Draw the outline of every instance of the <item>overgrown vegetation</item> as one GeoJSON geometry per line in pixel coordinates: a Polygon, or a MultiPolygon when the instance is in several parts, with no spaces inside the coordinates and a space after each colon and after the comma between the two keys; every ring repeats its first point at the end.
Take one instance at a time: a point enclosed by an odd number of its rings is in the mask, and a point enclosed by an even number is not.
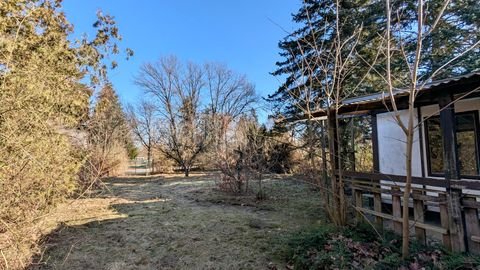
{"type": "Polygon", "coordinates": [[[86,157],[90,155],[82,146],[84,139],[80,130],[89,115],[89,103],[92,89],[84,83],[89,80],[92,86],[105,82],[108,62],[104,61],[108,55],[120,53],[116,43],[121,38],[112,17],[99,12],[95,24],[96,35],[91,39],[84,38],[75,40],[71,37],[74,28],[61,10],[62,1],[55,0],[5,0],[0,2],[0,191],[0,248],[1,254],[0,267],[20,268],[30,255],[30,249],[35,249],[36,232],[22,230],[24,226],[36,220],[37,216],[43,213],[67,196],[72,195],[79,187],[78,174],[86,157]]]}
{"type": "Polygon", "coordinates": [[[360,224],[356,227],[350,226],[343,228],[337,228],[331,225],[325,225],[287,236],[282,239],[286,248],[278,252],[279,256],[286,260],[292,269],[421,269],[477,269],[480,265],[480,257],[462,254],[450,253],[438,246],[425,247],[413,242],[410,248],[411,256],[402,260],[401,238],[392,232],[386,231],[380,235],[368,224],[360,224]]]}
{"type": "Polygon", "coordinates": [[[101,183],[100,178],[108,176],[120,175],[125,171],[129,160],[135,157],[136,148],[133,143],[126,117],[121,105],[118,97],[114,90],[112,85],[107,84],[100,90],[94,107],[90,116],[86,122],[83,130],[85,138],[83,149],[86,154],[85,161],[80,172],[80,181],[83,189],[98,187],[101,183]]]}
{"type": "Polygon", "coordinates": [[[281,174],[292,173],[294,164],[293,154],[294,146],[286,134],[278,134],[271,130],[267,130],[265,126],[259,124],[255,116],[244,116],[235,124],[236,130],[230,141],[230,148],[226,148],[218,157],[217,165],[222,174],[219,183],[219,187],[224,191],[240,194],[252,191],[250,183],[254,183],[258,189],[257,194],[257,198],[265,198],[267,195],[262,188],[262,180],[265,174],[277,173],[281,174]]]}
{"type": "MultiPolygon", "coordinates": [[[[175,57],[163,57],[157,62],[144,64],[134,82],[146,92],[146,101],[124,113],[118,97],[107,78],[107,70],[116,66],[115,62],[107,62],[110,56],[120,52],[117,43],[121,38],[113,17],[99,13],[93,26],[96,30],[93,38],[74,39],[73,27],[63,13],[61,0],[3,0],[0,4],[0,195],[0,268],[23,268],[33,253],[38,251],[37,242],[40,233],[27,227],[60,202],[80,191],[82,196],[92,188],[101,186],[100,178],[119,174],[130,159],[138,155],[132,134],[146,151],[146,167],[167,167],[170,172],[178,165],[187,177],[194,168],[220,169],[221,173],[217,186],[229,200],[255,199],[254,207],[269,199],[274,201],[292,190],[286,189],[285,194],[269,193],[264,186],[266,174],[302,172],[319,188],[325,211],[335,227],[327,226],[295,236],[288,241],[289,249],[283,254],[295,268],[448,268],[477,266],[479,259],[416,246],[409,247],[408,203],[403,204],[403,261],[400,261],[399,239],[388,234],[379,239],[370,229],[348,227],[347,202],[342,174],[344,170],[373,171],[370,131],[365,123],[348,124],[346,119],[338,120],[343,99],[383,89],[389,89],[394,117],[406,136],[406,180],[403,202],[410,201],[411,160],[414,126],[414,108],[417,86],[438,78],[467,73],[479,67],[478,31],[480,10],[472,0],[379,1],[306,0],[293,19],[301,27],[279,43],[283,60],[273,75],[287,75],[283,85],[268,99],[275,107],[276,116],[296,120],[300,114],[310,119],[311,111],[322,111],[327,121],[309,122],[292,127],[277,122],[270,130],[260,123],[255,110],[258,104],[254,85],[245,77],[220,64],[183,63],[175,57]],[[394,88],[409,87],[409,122],[402,121],[394,99],[394,88]]],[[[248,227],[256,229],[277,229],[275,225],[249,220],[248,227]]],[[[197,224],[187,224],[190,229],[198,229],[197,224]]],[[[197,217],[201,223],[206,217],[197,217]]]]}

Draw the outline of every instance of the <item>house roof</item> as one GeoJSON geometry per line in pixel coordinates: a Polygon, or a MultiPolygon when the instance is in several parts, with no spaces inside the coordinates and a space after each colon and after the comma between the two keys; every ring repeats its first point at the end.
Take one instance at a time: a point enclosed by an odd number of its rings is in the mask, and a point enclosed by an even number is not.
{"type": "MultiPolygon", "coordinates": [[[[418,89],[419,92],[424,91],[431,89],[439,89],[441,87],[464,81],[468,79],[476,78],[480,79],[480,70],[479,72],[475,72],[459,76],[438,80],[433,81],[425,84],[418,89]]],[[[357,97],[346,99],[342,102],[342,105],[350,105],[366,103],[388,99],[390,96],[387,91],[381,91],[383,92],[373,94],[365,95],[357,97]]],[[[394,95],[395,97],[404,95],[408,95],[409,89],[407,88],[400,89],[394,89],[394,95]]]]}
{"type": "MultiPolygon", "coordinates": [[[[469,97],[479,95],[480,89],[480,71],[463,75],[424,83],[422,83],[417,91],[416,106],[432,104],[436,104],[441,93],[449,93],[453,95],[463,94],[467,93],[469,97]]],[[[376,110],[388,110],[391,105],[390,100],[390,95],[386,90],[378,93],[345,99],[341,102],[341,106],[339,110],[339,114],[350,114],[366,112],[376,110]]],[[[409,88],[394,89],[394,97],[396,98],[397,106],[401,109],[408,105],[408,98],[409,88]]],[[[327,116],[327,110],[319,110],[313,112],[289,119],[283,119],[289,122],[327,116]]]]}

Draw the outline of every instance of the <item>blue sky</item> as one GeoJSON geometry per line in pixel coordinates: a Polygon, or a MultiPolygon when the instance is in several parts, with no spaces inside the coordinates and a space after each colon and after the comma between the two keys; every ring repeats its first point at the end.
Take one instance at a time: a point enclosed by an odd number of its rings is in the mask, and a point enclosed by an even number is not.
{"type": "Polygon", "coordinates": [[[301,0],[239,0],[235,1],[217,0],[191,0],[187,1],[163,0],[65,0],[63,9],[69,19],[75,26],[75,34],[92,33],[92,25],[99,10],[114,16],[118,24],[123,40],[120,47],[133,49],[136,55],[128,61],[120,59],[118,68],[110,72],[110,77],[123,103],[133,103],[141,97],[142,91],[131,82],[142,63],[155,61],[162,56],[174,54],[181,59],[197,62],[212,61],[224,63],[237,72],[245,74],[256,86],[258,93],[263,96],[276,90],[280,83],[278,79],[268,74],[275,69],[275,62],[282,59],[278,56],[279,50],[276,44],[286,35],[286,31],[293,31],[295,27],[291,20],[291,14],[296,12],[301,4],[301,0]]]}

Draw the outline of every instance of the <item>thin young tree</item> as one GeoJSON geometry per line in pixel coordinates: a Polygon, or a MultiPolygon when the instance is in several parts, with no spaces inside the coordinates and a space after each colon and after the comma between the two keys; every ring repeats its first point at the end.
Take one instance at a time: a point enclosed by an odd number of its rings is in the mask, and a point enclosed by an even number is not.
{"type": "Polygon", "coordinates": [[[378,51],[372,54],[372,50],[366,44],[366,40],[375,39],[377,26],[372,24],[364,24],[362,20],[371,15],[377,15],[375,6],[366,4],[335,1],[305,1],[303,6],[294,18],[298,22],[304,23],[303,27],[290,35],[287,39],[280,44],[284,51],[283,55],[288,59],[283,62],[277,63],[280,67],[274,74],[290,74],[285,83],[274,95],[270,96],[270,101],[279,102],[282,110],[292,121],[300,115],[310,118],[313,111],[323,111],[327,116],[327,121],[329,157],[328,176],[323,183],[327,183],[324,201],[325,208],[334,224],[341,226],[347,224],[346,207],[346,200],[344,192],[344,188],[341,135],[338,131],[340,127],[339,117],[339,111],[345,98],[351,97],[366,92],[359,86],[369,82],[371,68],[359,69],[359,60],[362,56],[371,58],[375,61],[378,56],[378,51]]]}
{"type": "Polygon", "coordinates": [[[130,105],[127,108],[127,118],[132,132],[147,152],[147,161],[148,165],[152,168],[153,164],[153,150],[159,139],[158,131],[158,126],[159,120],[156,113],[156,107],[154,103],[144,99],[134,106],[130,105]]]}
{"type": "Polygon", "coordinates": [[[459,29],[457,39],[450,35],[452,42],[443,49],[451,53],[451,55],[443,55],[440,66],[433,59],[438,59],[438,55],[433,53],[443,48],[438,47],[441,42],[439,38],[444,37],[444,33],[452,28],[449,24],[449,20],[458,20],[458,8],[459,3],[455,3],[449,0],[437,1],[420,0],[413,3],[415,14],[414,19],[402,17],[399,11],[393,13],[391,0],[386,0],[386,20],[387,24],[385,37],[386,43],[385,51],[386,59],[386,78],[389,102],[392,107],[394,119],[405,135],[405,157],[406,179],[403,194],[402,217],[402,256],[406,259],[409,255],[410,228],[409,219],[409,201],[411,194],[412,176],[412,165],[414,134],[420,122],[415,120],[415,104],[418,93],[425,85],[433,79],[450,74],[455,74],[455,69],[465,72],[472,68],[470,57],[479,53],[477,48],[480,43],[475,32],[467,33],[463,30],[471,27],[476,28],[475,23],[465,22],[463,29],[459,29]],[[407,85],[408,102],[407,115],[406,119],[402,119],[402,113],[397,104],[395,89],[398,83],[393,79],[397,77],[405,78],[402,82],[407,85]],[[406,68],[407,72],[399,74],[394,71],[392,63],[399,57],[406,68]],[[458,43],[459,38],[462,42],[458,43]]]}

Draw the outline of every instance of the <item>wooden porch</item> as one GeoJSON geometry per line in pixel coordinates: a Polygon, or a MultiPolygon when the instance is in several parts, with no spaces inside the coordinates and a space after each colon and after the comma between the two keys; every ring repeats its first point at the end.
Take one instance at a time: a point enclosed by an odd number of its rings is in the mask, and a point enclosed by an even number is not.
{"type": "MultiPolygon", "coordinates": [[[[460,180],[454,184],[456,188],[446,192],[431,187],[445,187],[445,183],[438,179],[414,177],[412,183],[412,191],[409,204],[414,213],[410,216],[410,226],[415,232],[415,239],[421,243],[427,244],[427,234],[437,233],[442,235],[442,244],[448,249],[461,252],[466,251],[476,254],[480,254],[480,228],[478,212],[480,208],[480,196],[462,193],[462,189],[456,187],[466,187],[479,190],[480,184],[476,182],[460,180]],[[436,224],[435,220],[427,220],[427,212],[434,207],[439,210],[440,223],[436,224]]],[[[374,220],[375,225],[379,228],[384,228],[384,222],[390,220],[393,224],[393,229],[397,234],[402,234],[402,216],[403,194],[402,187],[405,181],[405,176],[388,175],[377,173],[366,173],[344,172],[343,177],[347,187],[352,188],[352,200],[356,213],[357,220],[362,221],[371,216],[374,220]],[[385,207],[385,196],[391,197],[391,208],[385,207]],[[373,207],[367,207],[366,198],[373,200],[373,207]]]]}
{"type": "MultiPolygon", "coordinates": [[[[379,94],[345,100],[337,115],[344,117],[362,115],[371,117],[372,133],[373,171],[368,172],[337,171],[337,178],[341,175],[346,187],[352,189],[352,203],[356,211],[356,217],[358,221],[367,219],[374,222],[378,228],[384,228],[386,221],[392,222],[394,231],[402,234],[402,205],[408,203],[411,211],[410,220],[410,225],[416,239],[422,243],[427,244],[427,235],[434,233],[441,236],[441,241],[446,248],[458,252],[470,252],[474,254],[480,254],[480,225],[479,221],[480,197],[480,181],[478,176],[467,180],[461,173],[457,145],[455,107],[455,103],[460,100],[479,97],[480,89],[480,73],[475,73],[455,78],[433,82],[419,90],[415,106],[418,110],[418,118],[421,119],[420,106],[438,105],[443,151],[443,174],[441,178],[426,176],[423,167],[423,152],[422,155],[422,177],[412,177],[412,191],[407,202],[403,201],[403,187],[405,183],[406,176],[381,173],[379,162],[379,154],[377,120],[377,115],[381,113],[390,112],[392,105],[387,94],[379,94]],[[430,220],[427,213],[433,209],[438,215],[437,222],[430,220]],[[367,199],[373,201],[369,206],[365,203],[367,199]],[[386,200],[390,206],[385,208],[386,200]]],[[[408,97],[404,91],[398,90],[396,94],[397,107],[401,109],[408,108],[408,97]]],[[[329,126],[335,126],[334,114],[322,111],[318,111],[305,118],[320,117],[328,115],[329,126]]],[[[341,158],[337,154],[335,164],[340,164],[341,158]]],[[[422,133],[421,124],[418,132],[422,133]]],[[[477,151],[480,147],[477,140],[477,151]]],[[[338,150],[338,142],[334,142],[338,150]]],[[[394,155],[399,153],[390,153],[394,155]]]]}

